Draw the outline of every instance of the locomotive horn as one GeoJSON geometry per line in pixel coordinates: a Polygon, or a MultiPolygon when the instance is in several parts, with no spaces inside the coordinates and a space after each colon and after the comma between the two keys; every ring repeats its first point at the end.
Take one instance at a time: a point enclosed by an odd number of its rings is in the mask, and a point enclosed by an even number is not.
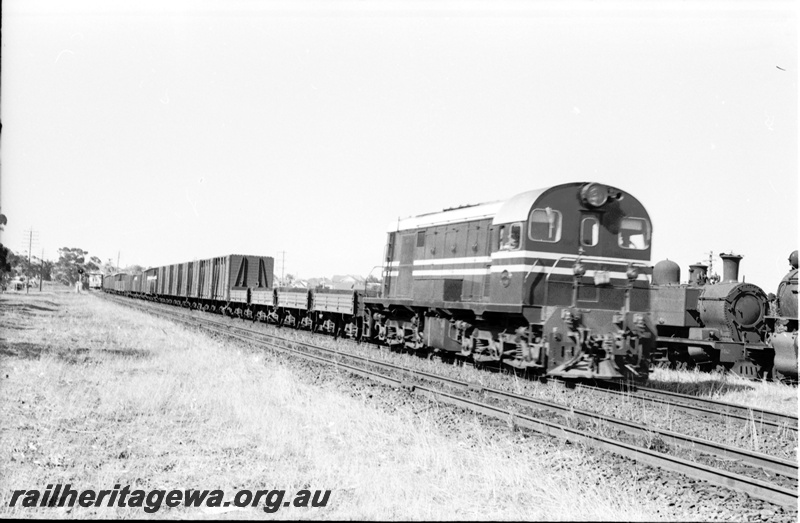
{"type": "Polygon", "coordinates": [[[720,257],[723,261],[723,283],[738,282],[739,263],[743,256],[731,253],[728,254],[720,253],[720,257]]]}

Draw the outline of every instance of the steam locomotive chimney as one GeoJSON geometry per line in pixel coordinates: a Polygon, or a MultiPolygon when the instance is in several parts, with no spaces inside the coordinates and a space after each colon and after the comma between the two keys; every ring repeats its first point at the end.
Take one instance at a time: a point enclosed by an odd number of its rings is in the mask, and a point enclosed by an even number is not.
{"type": "Polygon", "coordinates": [[[739,282],[738,281],[739,263],[743,256],[731,253],[729,254],[722,253],[718,256],[723,260],[723,283],[739,282]]]}
{"type": "Polygon", "coordinates": [[[697,264],[690,265],[689,270],[689,283],[697,285],[705,285],[707,282],[707,266],[699,263],[697,264]]]}

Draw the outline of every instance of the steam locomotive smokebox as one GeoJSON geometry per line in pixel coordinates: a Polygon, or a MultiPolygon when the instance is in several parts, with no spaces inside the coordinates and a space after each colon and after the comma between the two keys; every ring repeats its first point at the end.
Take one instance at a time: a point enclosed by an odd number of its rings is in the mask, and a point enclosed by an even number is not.
{"type": "Polygon", "coordinates": [[[658,262],[654,267],[652,277],[652,281],[654,285],[678,285],[680,282],[680,266],[676,263],[667,259],[658,262]]]}
{"type": "Polygon", "coordinates": [[[722,253],[718,256],[723,260],[723,283],[729,283],[738,282],[738,276],[740,260],[741,260],[743,256],[731,253],[728,254],[722,253]]]}
{"type": "Polygon", "coordinates": [[[729,337],[738,342],[758,342],[758,331],[766,316],[768,308],[767,297],[761,288],[751,284],[734,282],[705,286],[698,302],[698,311],[705,326],[712,328],[718,328],[722,337],[729,337]]]}

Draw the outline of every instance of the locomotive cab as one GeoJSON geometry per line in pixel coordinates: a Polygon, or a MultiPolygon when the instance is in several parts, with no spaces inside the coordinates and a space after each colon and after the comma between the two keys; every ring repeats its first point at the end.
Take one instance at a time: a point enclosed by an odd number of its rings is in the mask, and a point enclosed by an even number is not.
{"type": "MultiPolygon", "coordinates": [[[[595,183],[571,184],[521,194],[508,201],[498,212],[493,221],[495,247],[492,252],[491,301],[501,303],[519,303],[536,308],[585,304],[592,307],[619,310],[625,305],[625,293],[618,290],[628,286],[632,270],[636,272],[634,279],[636,288],[646,288],[650,254],[651,226],[648,214],[639,202],[615,188],[595,183]]],[[[643,311],[647,309],[647,296],[645,292],[635,292],[633,309],[643,311]]],[[[535,314],[529,314],[531,320],[536,321],[535,314]]]]}

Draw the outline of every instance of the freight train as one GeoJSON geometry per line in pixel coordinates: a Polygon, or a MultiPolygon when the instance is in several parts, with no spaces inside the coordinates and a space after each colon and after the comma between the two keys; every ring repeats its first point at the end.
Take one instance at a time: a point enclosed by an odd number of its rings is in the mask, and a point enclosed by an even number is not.
{"type": "Polygon", "coordinates": [[[379,297],[356,291],[349,293],[273,287],[272,257],[235,255],[149,269],[139,274],[108,276],[103,286],[108,290],[261,321],[335,333],[447,358],[466,358],[483,363],[493,362],[547,376],[620,380],[646,380],[649,371],[649,353],[655,348],[656,332],[649,315],[649,284],[652,225],[645,207],[628,192],[604,184],[583,182],[563,184],[518,194],[510,199],[449,209],[392,222],[388,232],[383,267],[383,285],[379,297]]]}
{"type": "Polygon", "coordinates": [[[746,376],[797,376],[797,255],[777,294],[775,310],[770,311],[768,298],[758,286],[738,282],[738,256],[727,256],[724,281],[711,285],[702,266],[692,266],[690,283],[680,284],[680,268],[669,260],[650,266],[652,224],[644,206],[632,195],[615,187],[593,182],[574,182],[521,193],[505,200],[448,209],[391,222],[387,232],[380,292],[313,290],[273,286],[273,258],[264,256],[233,255],[154,268],[138,274],[121,274],[105,277],[105,290],[248,319],[382,343],[394,348],[450,359],[466,359],[480,364],[503,365],[536,375],[626,381],[645,381],[652,362],[711,367],[719,365],[746,376]]]}

